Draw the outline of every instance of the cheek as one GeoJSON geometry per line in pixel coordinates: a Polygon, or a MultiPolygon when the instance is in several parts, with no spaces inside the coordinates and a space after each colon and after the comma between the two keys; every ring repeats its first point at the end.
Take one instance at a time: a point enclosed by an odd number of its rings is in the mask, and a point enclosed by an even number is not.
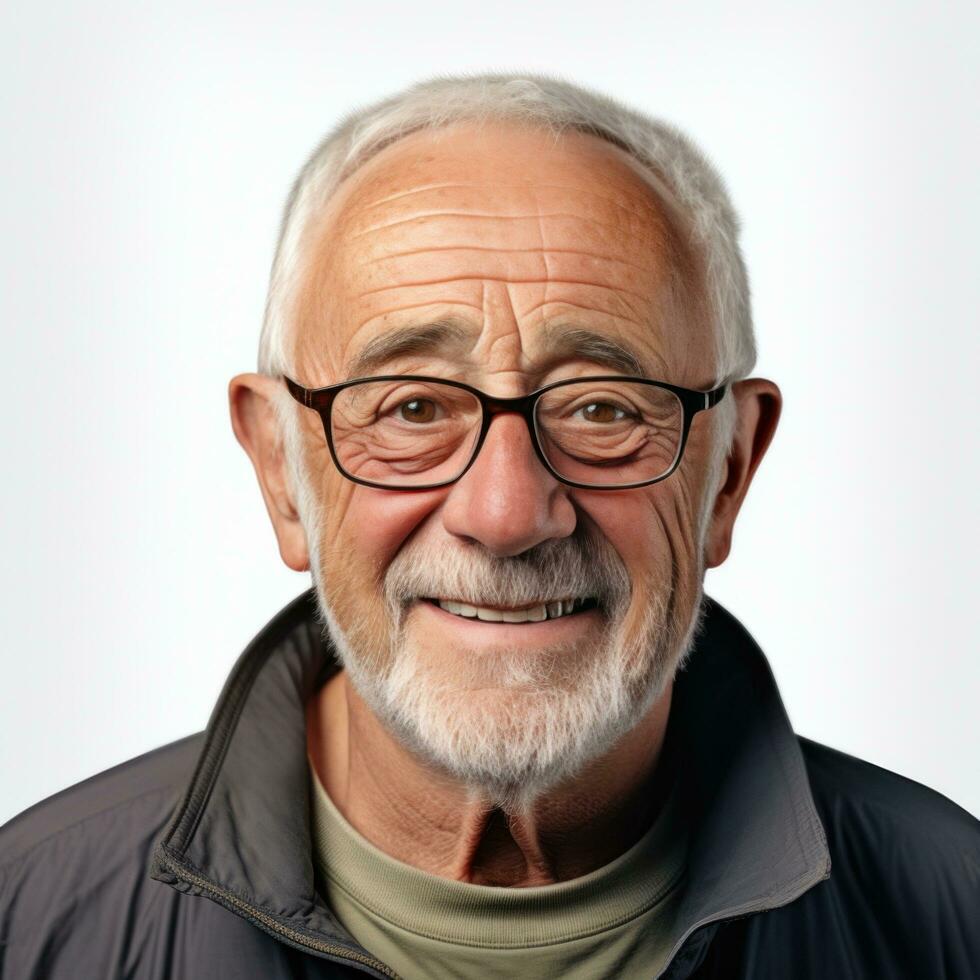
{"type": "Polygon", "coordinates": [[[325,530],[324,554],[329,554],[331,568],[324,568],[325,577],[348,584],[356,581],[357,591],[368,589],[379,590],[389,565],[406,541],[440,503],[445,490],[420,492],[391,492],[360,486],[345,480],[332,505],[328,503],[325,530]]]}
{"type": "Polygon", "coordinates": [[[597,494],[579,498],[578,504],[599,533],[613,546],[626,565],[634,590],[634,603],[642,603],[644,595],[669,589],[674,567],[683,580],[695,565],[693,528],[696,524],[696,511],[691,507],[692,496],[686,483],[675,473],[671,478],[673,485],[668,485],[667,481],[649,488],[617,494],[613,493],[597,494]]]}
{"type": "Polygon", "coordinates": [[[648,490],[637,490],[622,493],[596,494],[583,508],[588,514],[596,529],[616,551],[625,564],[631,585],[632,597],[622,627],[627,637],[639,637],[652,599],[658,595],[666,595],[671,583],[671,549],[662,517],[648,490]]]}
{"type": "Polygon", "coordinates": [[[603,537],[615,550],[626,566],[635,593],[642,593],[670,578],[671,552],[664,522],[659,510],[648,491],[638,490],[619,493],[585,494],[578,496],[577,502],[580,509],[594,527],[595,532],[603,537]]]}

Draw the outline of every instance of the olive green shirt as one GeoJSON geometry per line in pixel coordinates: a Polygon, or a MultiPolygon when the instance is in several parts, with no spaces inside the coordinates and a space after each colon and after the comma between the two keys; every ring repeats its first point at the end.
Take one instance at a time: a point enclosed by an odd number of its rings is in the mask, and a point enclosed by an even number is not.
{"type": "Polygon", "coordinates": [[[435,876],[390,857],[367,841],[339,812],[310,765],[314,855],[323,895],[342,924],[363,947],[407,980],[489,980],[506,977],[593,980],[604,977],[656,977],[676,941],[675,914],[683,880],[688,840],[675,787],[650,829],[634,846],[605,866],[578,878],[551,885],[521,888],[477,885],[435,876]]]}

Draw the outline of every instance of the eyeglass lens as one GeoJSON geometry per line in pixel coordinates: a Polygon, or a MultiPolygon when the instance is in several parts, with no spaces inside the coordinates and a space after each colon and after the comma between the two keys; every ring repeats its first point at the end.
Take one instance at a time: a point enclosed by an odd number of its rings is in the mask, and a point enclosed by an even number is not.
{"type": "MultiPolygon", "coordinates": [[[[439,382],[398,380],[364,382],[339,391],[331,414],[331,435],[337,460],[343,470],[355,479],[390,487],[407,488],[454,481],[470,462],[481,428],[482,412],[479,400],[469,391],[439,382]]],[[[556,473],[573,483],[598,486],[622,486],[654,480],[671,470],[682,439],[683,407],[675,393],[655,385],[626,381],[579,381],[551,388],[537,401],[534,421],[540,449],[556,473]]]]}

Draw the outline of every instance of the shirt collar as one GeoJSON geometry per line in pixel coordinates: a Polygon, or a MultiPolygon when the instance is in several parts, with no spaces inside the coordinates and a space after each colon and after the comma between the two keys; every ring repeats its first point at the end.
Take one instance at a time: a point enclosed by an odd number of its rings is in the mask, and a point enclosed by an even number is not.
{"type": "MultiPolygon", "coordinates": [[[[314,592],[310,589],[291,602],[254,638],[236,662],[211,713],[197,765],[155,849],[149,875],[184,892],[206,895],[289,943],[335,960],[357,960],[367,972],[383,976],[387,971],[351,938],[315,891],[305,720],[305,702],[337,667],[332,649],[324,638],[314,592]]],[[[814,805],[801,752],[764,655],[741,624],[715,601],[705,596],[702,625],[690,656],[675,681],[670,725],[676,726],[679,767],[692,822],[685,891],[679,907],[679,948],[693,931],[708,923],[785,905],[831,874],[825,835],[814,805]]]]}

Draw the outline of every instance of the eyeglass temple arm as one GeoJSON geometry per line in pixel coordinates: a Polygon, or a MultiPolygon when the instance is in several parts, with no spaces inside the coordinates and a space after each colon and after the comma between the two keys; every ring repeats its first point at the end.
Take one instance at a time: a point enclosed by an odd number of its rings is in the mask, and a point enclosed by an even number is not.
{"type": "Polygon", "coordinates": [[[312,407],[312,390],[299,385],[286,375],[281,375],[284,381],[290,394],[298,401],[305,406],[312,407]]]}
{"type": "Polygon", "coordinates": [[[711,408],[721,400],[727,392],[728,384],[724,384],[713,390],[704,393],[704,409],[711,408]]]}

